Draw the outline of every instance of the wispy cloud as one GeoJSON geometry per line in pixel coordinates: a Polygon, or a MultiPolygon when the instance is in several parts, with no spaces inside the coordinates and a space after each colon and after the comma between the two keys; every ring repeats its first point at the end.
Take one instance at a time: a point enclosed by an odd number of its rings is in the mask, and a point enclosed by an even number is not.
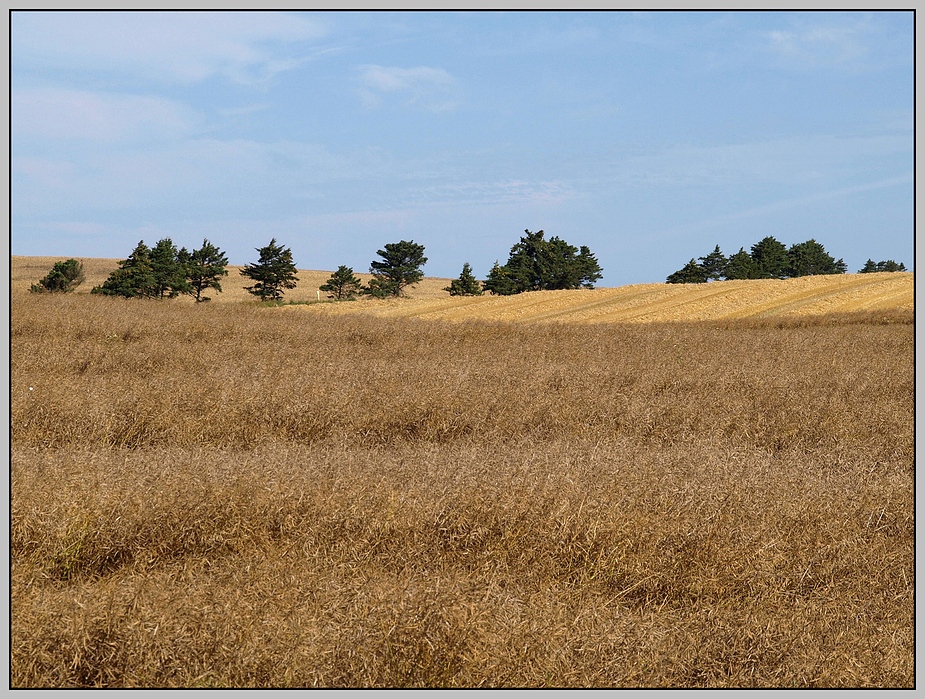
{"type": "Polygon", "coordinates": [[[201,114],[181,103],[167,98],[83,91],[70,89],[39,88],[33,89],[13,90],[11,94],[11,129],[14,137],[46,139],[73,139],[98,142],[146,142],[172,140],[190,135],[203,124],[201,114]]]}
{"type": "Polygon", "coordinates": [[[841,68],[854,72],[875,70],[892,61],[890,53],[894,51],[904,52],[904,39],[900,36],[891,37],[892,29],[879,17],[864,15],[844,15],[817,20],[812,14],[802,15],[794,15],[790,26],[768,31],[765,35],[765,47],[785,66],[798,69],[841,68]]]}
{"type": "Polygon", "coordinates": [[[365,107],[372,108],[379,107],[385,94],[400,94],[406,97],[407,103],[419,106],[429,111],[438,112],[453,110],[459,103],[456,93],[456,79],[444,69],[422,66],[410,68],[390,67],[375,65],[365,65],[360,67],[360,97],[365,107]]]}
{"type": "Polygon", "coordinates": [[[279,12],[78,12],[18,12],[11,14],[11,46],[21,67],[70,69],[75,66],[111,74],[124,74],[160,83],[194,83],[219,75],[238,84],[259,82],[300,64],[302,57],[280,55],[273,45],[314,41],[325,34],[324,26],[315,19],[279,12]]]}

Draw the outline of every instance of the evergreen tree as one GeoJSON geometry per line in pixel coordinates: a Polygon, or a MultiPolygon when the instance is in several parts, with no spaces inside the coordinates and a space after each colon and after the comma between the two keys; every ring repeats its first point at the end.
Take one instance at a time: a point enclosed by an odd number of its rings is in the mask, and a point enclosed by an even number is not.
{"type": "Polygon", "coordinates": [[[726,280],[755,279],[759,277],[759,271],[751,255],[742,248],[738,252],[728,258],[726,263],[724,276],[726,280]]]}
{"type": "Polygon", "coordinates": [[[452,281],[450,285],[442,290],[449,292],[450,296],[465,296],[482,295],[482,288],[480,284],[473,274],[469,263],[465,261],[460,276],[452,281]]]}
{"type": "Polygon", "coordinates": [[[673,273],[667,277],[666,283],[675,284],[700,283],[707,283],[709,275],[706,269],[698,263],[693,257],[684,268],[673,273]]]}
{"type": "Polygon", "coordinates": [[[701,261],[701,266],[707,274],[708,280],[721,280],[725,275],[725,270],[727,263],[727,259],[720,249],[719,245],[716,245],[713,252],[703,257],[697,258],[701,261]]]}
{"type": "Polygon", "coordinates": [[[179,260],[179,252],[169,237],[159,241],[150,252],[150,260],[151,268],[154,279],[154,295],[158,298],[173,298],[182,293],[188,293],[190,289],[185,265],[179,260]]]}
{"type": "Polygon", "coordinates": [[[258,262],[246,265],[240,272],[242,276],[247,277],[255,282],[252,286],[244,288],[249,292],[264,301],[278,301],[283,297],[284,289],[294,289],[298,280],[296,267],[293,261],[291,250],[279,245],[273,237],[267,246],[257,249],[259,256],[258,262]]]}
{"type": "Polygon", "coordinates": [[[159,286],[153,270],[151,259],[151,250],[141,240],[132,253],[126,260],[120,261],[120,267],[113,271],[102,285],[91,289],[91,294],[98,294],[130,298],[139,297],[157,297],[159,293],[159,286]]]}
{"type": "Polygon", "coordinates": [[[835,274],[839,273],[839,267],[834,258],[826,252],[823,246],[813,239],[804,242],[792,245],[788,251],[789,267],[789,277],[835,274]]]}
{"type": "Polygon", "coordinates": [[[751,247],[751,256],[757,267],[760,278],[770,278],[783,279],[787,277],[790,264],[786,246],[772,236],[768,236],[751,247]]]}
{"type": "Polygon", "coordinates": [[[185,292],[190,295],[198,302],[208,302],[211,297],[204,296],[203,292],[210,288],[222,293],[220,279],[229,274],[225,267],[228,263],[228,259],[220,249],[204,238],[202,248],[188,252],[184,247],[180,250],[177,257],[178,261],[184,268],[187,281],[187,288],[185,292]]]}
{"type": "Polygon", "coordinates": [[[508,261],[503,267],[496,265],[489,274],[484,289],[494,294],[506,295],[528,291],[591,288],[602,275],[602,270],[596,258],[587,246],[576,247],[555,236],[548,240],[544,239],[544,231],[531,232],[525,229],[525,235],[511,249],[508,261]]]}
{"type": "Polygon", "coordinates": [[[489,272],[486,279],[482,286],[484,291],[496,295],[511,295],[521,293],[507,266],[501,266],[497,260],[489,272]]]}
{"type": "Polygon", "coordinates": [[[36,284],[31,285],[31,291],[37,293],[51,292],[56,293],[64,293],[71,292],[84,281],[85,277],[82,263],[75,259],[69,259],[65,261],[56,262],[46,276],[36,284]]]}
{"type": "Polygon", "coordinates": [[[360,279],[356,277],[352,268],[342,265],[329,277],[326,283],[319,287],[320,291],[329,292],[328,298],[339,300],[353,300],[357,294],[362,291],[362,283],[360,279]]]}
{"type": "Polygon", "coordinates": [[[363,293],[377,297],[402,296],[406,288],[413,286],[422,280],[424,275],[420,268],[428,261],[424,254],[424,246],[413,242],[403,240],[396,243],[386,244],[383,249],[376,252],[383,260],[371,262],[370,272],[373,276],[363,293]]]}
{"type": "Polygon", "coordinates": [[[876,263],[872,260],[868,259],[863,268],[858,273],[894,272],[902,272],[907,271],[903,263],[898,263],[892,260],[881,261],[876,263]]]}

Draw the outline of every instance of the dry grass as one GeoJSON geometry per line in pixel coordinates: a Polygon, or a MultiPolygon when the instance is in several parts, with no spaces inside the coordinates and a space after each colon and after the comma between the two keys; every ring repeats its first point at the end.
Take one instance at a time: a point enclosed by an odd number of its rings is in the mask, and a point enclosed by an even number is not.
{"type": "Polygon", "coordinates": [[[78,294],[58,298],[14,288],[11,299],[11,687],[914,687],[913,325],[905,314],[866,316],[654,324],[440,322],[259,308],[256,304],[129,301],[78,294]]]}

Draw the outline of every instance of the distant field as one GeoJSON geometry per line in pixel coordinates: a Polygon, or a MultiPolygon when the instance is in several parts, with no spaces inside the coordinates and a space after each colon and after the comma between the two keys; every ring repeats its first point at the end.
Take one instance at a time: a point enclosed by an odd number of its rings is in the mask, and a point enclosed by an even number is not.
{"type": "MultiPolygon", "coordinates": [[[[304,304],[290,307],[301,312],[324,313],[358,312],[386,317],[413,317],[435,320],[641,322],[792,318],[834,314],[914,311],[914,273],[853,274],[806,277],[788,280],[729,281],[698,285],[643,284],[586,290],[526,293],[510,297],[452,297],[444,290],[450,279],[427,277],[404,298],[386,301],[363,299],[348,303],[305,303],[327,299],[318,289],[330,276],[330,271],[300,270],[298,287],[285,295],[286,301],[304,304]]],[[[43,276],[59,258],[12,257],[11,288],[25,290],[43,276]]],[[[244,289],[246,281],[240,274],[240,267],[230,267],[221,293],[212,295],[216,303],[254,300],[244,289]]],[[[118,264],[118,259],[83,259],[88,279],[76,293],[88,293],[93,286],[101,284],[118,264]]],[[[357,274],[365,282],[370,275],[357,274]]]]}

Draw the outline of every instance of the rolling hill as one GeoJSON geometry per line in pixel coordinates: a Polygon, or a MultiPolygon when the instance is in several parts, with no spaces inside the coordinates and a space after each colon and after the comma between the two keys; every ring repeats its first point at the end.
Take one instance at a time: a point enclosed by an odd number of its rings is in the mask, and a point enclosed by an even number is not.
{"type": "MultiPolygon", "coordinates": [[[[723,281],[706,284],[676,285],[657,283],[585,290],[533,292],[511,296],[451,297],[444,289],[451,280],[428,277],[405,298],[388,300],[360,299],[352,302],[328,303],[317,288],[327,280],[330,271],[299,270],[299,286],[285,296],[293,304],[282,307],[293,312],[322,313],[363,313],[379,316],[454,321],[478,320],[528,322],[649,322],[785,318],[864,312],[914,311],[914,272],[815,276],[784,280],[723,281]]],[[[60,257],[11,257],[11,292],[27,291],[60,257]]],[[[100,284],[118,264],[118,260],[83,258],[87,279],[76,293],[87,293],[95,285],[100,284]]],[[[231,266],[221,294],[214,294],[215,303],[241,302],[253,299],[243,288],[245,281],[239,274],[240,267],[231,266]]],[[[358,274],[365,282],[370,276],[358,274]]]]}

